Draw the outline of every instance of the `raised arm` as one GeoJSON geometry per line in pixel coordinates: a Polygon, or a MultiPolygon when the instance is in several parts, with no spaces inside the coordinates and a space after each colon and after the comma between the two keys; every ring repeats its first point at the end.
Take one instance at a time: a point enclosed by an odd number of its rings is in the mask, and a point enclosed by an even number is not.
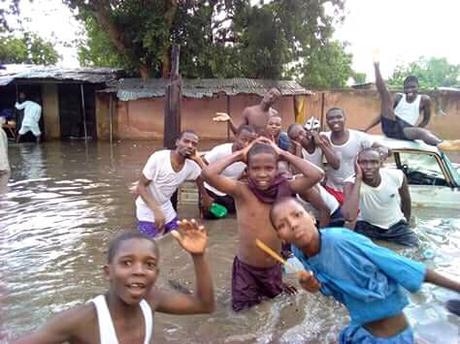
{"type": "MultiPolygon", "coordinates": [[[[213,119],[214,121],[221,122],[227,122],[227,124],[230,129],[234,135],[236,135],[237,129],[237,125],[236,127],[231,117],[228,113],[221,112],[217,112],[215,117],[213,119]]],[[[241,124],[247,124],[247,117],[246,117],[243,112],[244,118],[244,122],[241,124]]]]}
{"type": "Polygon", "coordinates": [[[217,189],[224,193],[234,196],[238,193],[238,181],[232,179],[221,175],[222,171],[227,167],[232,164],[236,162],[244,160],[244,153],[241,149],[241,151],[237,151],[228,156],[224,158],[214,162],[203,168],[202,172],[202,176],[204,180],[217,189]]]}
{"type": "Polygon", "coordinates": [[[404,174],[402,184],[399,190],[399,193],[401,201],[401,209],[408,223],[409,221],[410,223],[411,213],[411,199],[406,177],[404,174]]]}
{"type": "Polygon", "coordinates": [[[156,305],[156,311],[172,314],[187,314],[210,313],[214,310],[214,294],[212,280],[210,270],[205,258],[205,251],[207,244],[207,234],[205,228],[197,224],[195,220],[184,220],[179,222],[179,231],[171,231],[172,234],[185,251],[189,252],[192,257],[194,265],[196,280],[196,290],[194,294],[187,294],[174,291],[169,291],[158,289],[153,289],[149,295],[147,300],[152,304],[156,305]]]}
{"type": "Polygon", "coordinates": [[[429,96],[423,95],[422,98],[422,112],[423,116],[422,120],[418,126],[423,128],[427,126],[428,125],[431,118],[431,100],[429,96]]]}
{"type": "Polygon", "coordinates": [[[382,98],[384,95],[385,97],[390,96],[391,98],[391,95],[384,81],[380,71],[380,66],[379,62],[374,62],[375,81],[377,90],[382,98]]]}
{"type": "Polygon", "coordinates": [[[323,153],[327,162],[330,167],[336,170],[340,168],[340,159],[336,153],[333,149],[328,137],[319,134],[315,132],[313,135],[316,144],[319,146],[323,153]]]}
{"type": "Polygon", "coordinates": [[[289,181],[290,187],[292,191],[298,193],[306,189],[310,188],[316,184],[321,181],[324,176],[323,170],[306,160],[298,157],[286,151],[279,149],[273,142],[272,144],[276,147],[279,158],[282,158],[295,168],[295,170],[302,174],[301,176],[289,181]]]}
{"type": "Polygon", "coordinates": [[[358,213],[359,205],[360,188],[362,181],[362,172],[360,167],[355,160],[355,179],[354,183],[345,182],[344,187],[344,191],[345,201],[341,209],[342,213],[347,221],[353,221],[356,217],[358,213]]]}

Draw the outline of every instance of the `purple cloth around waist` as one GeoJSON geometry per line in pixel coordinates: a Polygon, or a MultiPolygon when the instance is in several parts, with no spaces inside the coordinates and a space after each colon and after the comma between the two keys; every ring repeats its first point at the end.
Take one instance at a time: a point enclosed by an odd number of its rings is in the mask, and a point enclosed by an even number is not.
{"type": "Polygon", "coordinates": [[[239,311],[245,308],[248,308],[260,303],[265,298],[274,298],[283,291],[282,272],[282,268],[280,264],[277,264],[272,267],[265,268],[252,266],[244,263],[236,257],[235,258],[233,263],[232,276],[232,307],[235,312],[239,311]]]}
{"type": "MultiPolygon", "coordinates": [[[[138,221],[137,223],[137,227],[140,232],[147,235],[152,238],[156,237],[161,233],[153,222],[143,221],[138,221]]],[[[165,224],[165,228],[163,234],[165,234],[173,230],[178,228],[177,222],[179,218],[175,217],[174,219],[169,222],[165,224]]]]}

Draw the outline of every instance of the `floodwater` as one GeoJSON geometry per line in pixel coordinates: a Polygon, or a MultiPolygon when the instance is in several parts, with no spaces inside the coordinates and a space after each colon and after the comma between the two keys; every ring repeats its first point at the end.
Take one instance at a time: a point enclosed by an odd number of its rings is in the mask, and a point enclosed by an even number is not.
{"type": "MultiPolygon", "coordinates": [[[[106,247],[111,238],[121,229],[134,228],[134,201],[128,189],[139,174],[148,156],[160,143],[124,142],[111,145],[101,142],[48,142],[39,146],[32,144],[10,145],[9,153],[12,172],[10,179],[0,177],[0,222],[0,321],[0,343],[5,343],[21,334],[37,328],[54,313],[86,301],[104,291],[106,287],[101,268],[105,261],[106,247]]],[[[155,343],[334,343],[336,334],[348,321],[347,313],[338,303],[319,294],[300,293],[295,296],[283,295],[239,314],[232,313],[230,305],[230,286],[231,266],[237,243],[236,223],[233,218],[208,223],[209,235],[208,257],[214,278],[217,303],[216,313],[209,315],[187,316],[172,316],[155,313],[155,343]]],[[[419,250],[399,250],[404,254],[419,260],[458,280],[460,276],[460,212],[456,209],[417,208],[413,210],[417,220],[417,230],[423,243],[419,250]]],[[[443,306],[444,301],[459,295],[426,284],[419,293],[411,296],[411,304],[406,310],[420,343],[459,344],[460,319],[448,313],[443,306]]],[[[161,268],[159,284],[163,286],[178,285],[192,289],[194,282],[191,260],[170,237],[161,239],[161,268]]],[[[198,217],[198,212],[194,205],[180,206],[181,217],[198,217]]],[[[206,143],[201,149],[208,149],[212,143],[206,143]]],[[[287,277],[295,283],[295,278],[287,277]]]]}

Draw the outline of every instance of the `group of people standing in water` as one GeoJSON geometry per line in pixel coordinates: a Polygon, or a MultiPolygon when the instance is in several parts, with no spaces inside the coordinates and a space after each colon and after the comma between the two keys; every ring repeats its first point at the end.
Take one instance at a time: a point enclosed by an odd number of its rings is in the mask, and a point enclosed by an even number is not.
{"type": "MultiPolygon", "coordinates": [[[[235,136],[233,142],[216,146],[203,156],[198,153],[199,136],[192,130],[184,130],[177,139],[175,149],[155,151],[149,158],[143,169],[137,185],[136,212],[138,231],[125,232],[112,240],[103,274],[109,283],[109,290],[88,303],[58,314],[36,332],[20,339],[16,343],[152,343],[153,315],[155,311],[177,314],[211,313],[215,308],[212,278],[205,256],[208,235],[204,227],[194,220],[179,220],[170,198],[184,181],[196,180],[200,198],[200,212],[206,220],[221,217],[212,210],[216,203],[237,216],[238,244],[232,268],[231,306],[236,313],[285,292],[294,293],[296,288],[283,282],[282,265],[255,244],[257,238],[277,253],[296,257],[305,269],[297,274],[301,289],[333,298],[347,307],[351,323],[338,334],[338,343],[414,343],[414,334],[402,310],[410,303],[404,290],[416,293],[425,282],[460,292],[460,282],[452,280],[371,240],[385,240],[407,246],[418,246],[417,235],[410,229],[411,203],[407,180],[402,171],[385,168],[382,163],[391,152],[370,135],[362,131],[346,128],[346,111],[335,106],[325,113],[329,132],[320,132],[320,122],[313,117],[303,124],[294,123],[282,131],[282,118],[272,106],[282,94],[276,87],[269,90],[260,103],[243,110],[243,122],[237,126],[228,114],[219,112],[213,121],[227,123],[235,136]],[[155,286],[159,271],[159,251],[155,238],[170,233],[191,256],[195,267],[196,289],[193,294],[164,290],[155,286]]],[[[444,150],[454,150],[460,146],[460,141],[443,141],[426,129],[430,114],[429,98],[417,94],[417,80],[412,77],[406,78],[403,94],[393,97],[382,82],[377,61],[375,65],[377,86],[382,102],[382,113],[367,129],[381,121],[384,135],[402,140],[420,140],[444,150]]]]}

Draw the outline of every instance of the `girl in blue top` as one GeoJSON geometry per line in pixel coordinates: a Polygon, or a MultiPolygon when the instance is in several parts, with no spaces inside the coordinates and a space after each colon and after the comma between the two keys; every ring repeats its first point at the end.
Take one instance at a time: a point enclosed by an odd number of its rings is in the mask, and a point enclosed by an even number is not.
{"type": "Polygon", "coordinates": [[[270,213],[270,218],[279,237],[293,246],[293,252],[308,271],[303,271],[299,276],[299,282],[304,289],[311,292],[319,291],[326,296],[332,296],[346,307],[351,317],[351,324],[341,332],[339,343],[413,343],[414,339],[412,331],[403,312],[404,308],[409,302],[406,294],[403,289],[413,292],[418,291],[424,281],[453,290],[460,291],[460,283],[451,280],[427,268],[422,264],[403,257],[386,248],[375,245],[370,239],[344,228],[329,228],[321,232],[316,229],[314,218],[306,212],[302,205],[294,198],[284,198],[275,202],[270,213]]]}

